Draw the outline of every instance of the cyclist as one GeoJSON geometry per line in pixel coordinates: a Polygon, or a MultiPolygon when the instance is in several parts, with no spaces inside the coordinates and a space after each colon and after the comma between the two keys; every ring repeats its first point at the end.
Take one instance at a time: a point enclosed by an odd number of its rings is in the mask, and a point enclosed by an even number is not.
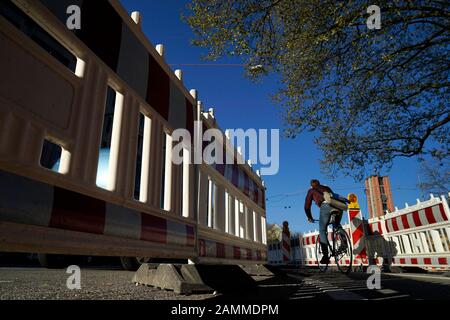
{"type": "Polygon", "coordinates": [[[322,250],[323,256],[319,264],[329,264],[329,258],[327,235],[327,227],[329,223],[330,219],[332,213],[336,212],[334,223],[335,228],[339,228],[343,213],[341,210],[334,208],[328,203],[326,201],[324,197],[324,192],[327,192],[333,195],[333,191],[327,186],[321,185],[318,179],[312,179],[310,183],[311,187],[308,192],[306,196],[304,208],[309,222],[314,222],[311,212],[311,206],[313,200],[320,209],[319,227],[320,243],[322,250]]]}

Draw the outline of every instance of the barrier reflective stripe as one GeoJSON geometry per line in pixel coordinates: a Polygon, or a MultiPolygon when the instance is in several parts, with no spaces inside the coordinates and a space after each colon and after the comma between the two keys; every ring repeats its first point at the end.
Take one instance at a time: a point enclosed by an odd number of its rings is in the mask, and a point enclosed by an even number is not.
{"type": "Polygon", "coordinates": [[[376,232],[378,232],[381,236],[383,233],[383,231],[381,222],[374,222],[376,223],[372,223],[368,224],[370,233],[373,234],[376,232]]]}
{"type": "Polygon", "coordinates": [[[124,238],[190,247],[195,247],[195,229],[194,225],[185,224],[112,204],[99,199],[94,198],[75,192],[36,181],[0,170],[0,202],[2,206],[0,213],[0,221],[20,223],[94,234],[106,235],[124,238]],[[27,197],[21,197],[24,193],[27,197]]]}
{"type": "Polygon", "coordinates": [[[385,224],[387,232],[393,232],[410,229],[410,228],[419,227],[436,223],[441,222],[448,221],[444,208],[442,204],[439,204],[419,210],[417,210],[407,213],[391,218],[386,219],[385,224]]]}
{"type": "Polygon", "coordinates": [[[441,257],[406,257],[404,258],[393,258],[392,260],[394,265],[447,265],[450,263],[450,259],[449,258],[441,257]]]}
{"type": "Polygon", "coordinates": [[[409,229],[410,227],[409,223],[408,222],[407,216],[406,215],[402,215],[401,217],[404,230],[405,229],[409,229]]]}
{"type": "Polygon", "coordinates": [[[259,250],[254,250],[249,248],[245,248],[237,246],[231,245],[226,244],[212,240],[206,239],[199,239],[199,256],[206,258],[220,258],[234,260],[247,260],[262,261],[266,259],[267,255],[265,251],[259,250]]]}

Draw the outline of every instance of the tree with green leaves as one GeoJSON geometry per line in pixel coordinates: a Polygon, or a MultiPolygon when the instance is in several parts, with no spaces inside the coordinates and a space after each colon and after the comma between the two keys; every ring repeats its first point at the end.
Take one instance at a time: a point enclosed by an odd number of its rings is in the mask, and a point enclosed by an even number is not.
{"type": "Polygon", "coordinates": [[[266,231],[267,229],[267,241],[281,241],[282,235],[282,229],[278,224],[274,223],[268,223],[267,226],[266,231]]]}
{"type": "Polygon", "coordinates": [[[359,179],[369,173],[391,167],[394,158],[430,155],[441,160],[449,156],[450,134],[449,130],[450,112],[449,99],[450,45],[450,2],[446,0],[401,1],[397,0],[362,1],[304,0],[192,0],[186,20],[195,33],[194,45],[208,48],[207,59],[217,59],[223,56],[238,56],[245,62],[247,75],[254,80],[271,73],[279,75],[280,87],[273,97],[282,108],[288,137],[295,137],[306,130],[316,132],[315,141],[323,152],[322,166],[331,175],[339,171],[359,179]],[[371,13],[366,10],[373,4],[378,5],[381,11],[381,29],[369,29],[367,23],[371,13]]]}

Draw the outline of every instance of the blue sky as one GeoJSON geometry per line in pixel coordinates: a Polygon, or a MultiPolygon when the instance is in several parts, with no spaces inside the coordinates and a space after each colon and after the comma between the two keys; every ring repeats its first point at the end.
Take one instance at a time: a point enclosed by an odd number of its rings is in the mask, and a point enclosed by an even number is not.
{"type": "MultiPolygon", "coordinates": [[[[177,0],[151,0],[147,1],[137,0],[120,0],[128,11],[140,11],[143,17],[143,31],[153,45],[160,44],[165,45],[167,63],[175,69],[182,68],[185,85],[189,89],[198,89],[200,100],[204,102],[206,109],[213,106],[221,129],[234,128],[252,128],[283,129],[280,108],[271,101],[270,94],[275,93],[278,84],[275,76],[264,79],[258,83],[254,83],[244,77],[243,69],[239,67],[217,67],[179,66],[179,64],[202,64],[201,55],[205,53],[204,49],[191,46],[190,41],[193,35],[189,27],[179,18],[189,1],[177,0]]],[[[367,218],[368,214],[363,182],[355,183],[352,178],[337,177],[334,181],[329,179],[320,172],[319,161],[322,155],[313,142],[314,133],[305,133],[294,139],[280,138],[280,169],[277,175],[264,177],[267,188],[267,218],[269,222],[280,223],[285,220],[289,221],[291,230],[304,232],[318,227],[307,223],[303,209],[304,199],[311,178],[319,178],[322,183],[330,186],[337,192],[344,195],[354,191],[358,196],[363,213],[367,218]]],[[[395,205],[402,209],[406,201],[412,205],[421,194],[417,189],[418,165],[416,159],[398,159],[390,172],[383,172],[390,176],[395,205]]],[[[213,63],[239,63],[239,60],[223,59],[213,63]]],[[[318,207],[312,209],[314,217],[318,217],[318,207]]]]}

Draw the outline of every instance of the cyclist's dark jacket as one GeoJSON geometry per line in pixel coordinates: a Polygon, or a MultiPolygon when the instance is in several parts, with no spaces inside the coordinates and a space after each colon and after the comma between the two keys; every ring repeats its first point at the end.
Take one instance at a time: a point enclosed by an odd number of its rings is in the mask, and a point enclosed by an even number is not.
{"type": "Polygon", "coordinates": [[[311,209],[312,202],[314,199],[314,201],[319,208],[324,200],[323,192],[326,192],[333,193],[331,189],[327,186],[319,185],[316,189],[310,188],[306,196],[305,201],[304,209],[306,214],[309,219],[314,219],[312,218],[311,209]]]}

